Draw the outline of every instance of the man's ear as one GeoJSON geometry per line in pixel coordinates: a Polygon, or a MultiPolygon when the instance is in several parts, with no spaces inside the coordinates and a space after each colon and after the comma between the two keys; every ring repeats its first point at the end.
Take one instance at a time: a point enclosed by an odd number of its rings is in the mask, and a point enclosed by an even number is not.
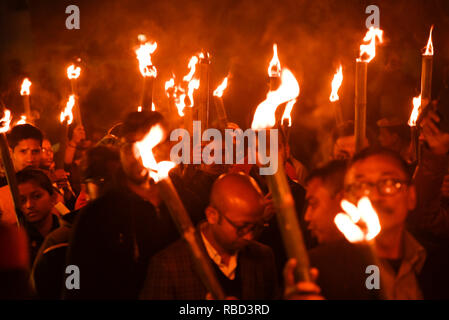
{"type": "Polygon", "coordinates": [[[218,211],[214,208],[210,206],[208,206],[205,210],[205,212],[206,218],[209,224],[214,225],[212,224],[217,224],[219,221],[219,216],[218,211]]]}
{"type": "Polygon", "coordinates": [[[408,187],[408,191],[407,195],[408,199],[407,204],[408,202],[408,210],[410,211],[415,209],[417,204],[417,202],[416,189],[414,185],[412,185],[408,187]]]}
{"type": "Polygon", "coordinates": [[[55,190],[51,196],[51,201],[54,207],[57,204],[58,200],[58,192],[56,191],[55,190]]]}

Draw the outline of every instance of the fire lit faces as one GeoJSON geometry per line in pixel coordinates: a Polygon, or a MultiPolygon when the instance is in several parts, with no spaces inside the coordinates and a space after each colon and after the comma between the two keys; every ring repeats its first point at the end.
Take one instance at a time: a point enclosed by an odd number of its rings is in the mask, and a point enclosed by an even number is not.
{"type": "Polygon", "coordinates": [[[54,155],[50,141],[46,139],[44,139],[42,144],[41,163],[42,167],[46,169],[50,169],[52,167],[53,163],[54,155]]]}
{"type": "Polygon", "coordinates": [[[397,160],[387,155],[374,155],[355,162],[349,169],[345,177],[345,198],[355,204],[362,196],[368,196],[379,217],[383,233],[394,228],[403,226],[409,210],[414,210],[416,203],[416,194],[414,186],[408,184],[408,177],[397,160]]]}
{"type": "Polygon", "coordinates": [[[56,194],[50,195],[48,191],[42,188],[36,183],[29,181],[18,185],[21,203],[21,208],[28,222],[33,223],[37,223],[46,219],[51,212],[55,204],[56,200],[56,194]]]}
{"type": "Polygon", "coordinates": [[[341,234],[333,222],[337,213],[341,211],[340,206],[340,202],[342,198],[342,194],[340,193],[333,195],[320,178],[314,178],[308,181],[306,199],[308,204],[304,219],[308,222],[308,228],[317,239],[320,244],[332,242],[341,239],[341,234]]]}
{"type": "Polygon", "coordinates": [[[39,168],[41,160],[41,145],[39,141],[34,139],[24,139],[19,142],[13,151],[13,156],[14,166],[17,172],[27,167],[39,168]]]}

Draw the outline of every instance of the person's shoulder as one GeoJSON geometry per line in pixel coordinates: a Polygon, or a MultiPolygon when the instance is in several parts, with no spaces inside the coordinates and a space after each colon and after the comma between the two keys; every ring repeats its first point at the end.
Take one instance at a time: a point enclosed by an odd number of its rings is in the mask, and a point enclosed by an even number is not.
{"type": "Polygon", "coordinates": [[[182,257],[190,255],[190,251],[188,247],[188,245],[184,239],[179,239],[166,247],[160,251],[156,253],[153,257],[154,261],[155,260],[176,259],[182,257]]]}
{"type": "Polygon", "coordinates": [[[251,240],[242,252],[244,254],[254,257],[260,258],[269,257],[273,256],[273,252],[271,248],[268,246],[257,241],[251,240]]]}

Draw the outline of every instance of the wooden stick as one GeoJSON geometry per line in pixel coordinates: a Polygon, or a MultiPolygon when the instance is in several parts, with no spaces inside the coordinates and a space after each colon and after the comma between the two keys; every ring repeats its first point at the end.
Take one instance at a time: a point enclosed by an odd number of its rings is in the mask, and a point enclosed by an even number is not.
{"type": "Polygon", "coordinates": [[[355,97],[355,141],[356,153],[363,149],[366,135],[366,117],[367,95],[367,70],[368,62],[358,61],[357,60],[356,65],[355,97]]]}

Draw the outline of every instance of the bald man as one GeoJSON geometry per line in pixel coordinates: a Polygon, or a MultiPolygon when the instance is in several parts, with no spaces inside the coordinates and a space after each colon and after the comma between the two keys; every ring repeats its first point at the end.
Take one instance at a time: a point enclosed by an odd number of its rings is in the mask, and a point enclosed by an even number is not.
{"type": "MultiPolygon", "coordinates": [[[[278,285],[273,254],[270,248],[253,240],[263,229],[265,222],[264,212],[265,204],[262,192],[252,178],[242,173],[230,173],[221,176],[214,182],[211,193],[209,205],[205,211],[206,221],[200,223],[197,228],[198,235],[206,255],[210,258],[218,279],[227,295],[246,300],[251,299],[273,299],[278,298],[278,285]]],[[[153,257],[149,267],[145,284],[140,297],[146,299],[153,299],[200,300],[206,298],[207,290],[194,270],[193,262],[186,244],[183,240],[179,240],[153,257]]]]}

